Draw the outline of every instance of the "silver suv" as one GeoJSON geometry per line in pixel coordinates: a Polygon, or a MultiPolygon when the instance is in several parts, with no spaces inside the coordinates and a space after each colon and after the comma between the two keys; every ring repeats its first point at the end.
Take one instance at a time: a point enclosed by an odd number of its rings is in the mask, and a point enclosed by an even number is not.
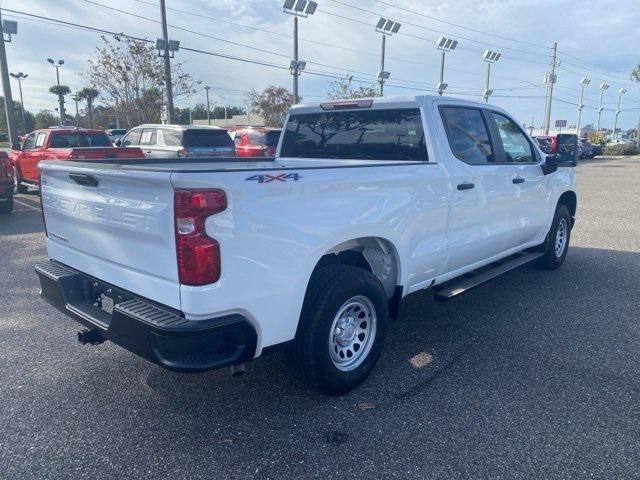
{"type": "Polygon", "coordinates": [[[126,147],[138,147],[142,149],[146,157],[156,158],[169,157],[235,157],[235,146],[233,141],[226,130],[217,127],[186,125],[171,125],[145,124],[132,129],[115,145],[126,147]]]}

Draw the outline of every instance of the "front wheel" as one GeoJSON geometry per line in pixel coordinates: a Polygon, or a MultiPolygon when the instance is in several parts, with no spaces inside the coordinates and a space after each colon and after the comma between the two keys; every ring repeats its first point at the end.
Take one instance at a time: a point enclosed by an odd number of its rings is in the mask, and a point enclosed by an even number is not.
{"type": "Polygon", "coordinates": [[[543,255],[537,261],[538,265],[542,267],[550,270],[559,268],[563,263],[566,257],[569,246],[571,231],[571,216],[568,209],[565,205],[561,204],[557,208],[554,217],[551,228],[543,245],[543,255]]]}
{"type": "Polygon", "coordinates": [[[327,394],[338,395],[348,392],[364,381],[372,371],[382,350],[388,321],[388,305],[383,287],[375,276],[362,268],[346,265],[328,265],[315,272],[310,282],[303,306],[297,334],[289,353],[293,368],[309,384],[327,394]]]}

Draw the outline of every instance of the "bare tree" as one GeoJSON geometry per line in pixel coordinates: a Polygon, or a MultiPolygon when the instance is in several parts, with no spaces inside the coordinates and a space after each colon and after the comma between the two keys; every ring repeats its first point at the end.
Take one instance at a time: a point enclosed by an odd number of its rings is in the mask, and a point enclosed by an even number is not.
{"type": "Polygon", "coordinates": [[[248,94],[248,99],[252,112],[259,114],[264,119],[266,126],[278,127],[283,125],[288,109],[293,105],[293,96],[286,88],[278,87],[272,85],[267,87],[264,91],[260,92],[253,90],[248,94]]]}
{"type": "MultiPolygon", "coordinates": [[[[145,42],[127,38],[118,38],[114,41],[102,36],[103,46],[97,48],[97,57],[88,61],[89,69],[81,75],[94,88],[100,92],[99,98],[105,105],[113,108],[119,113],[127,128],[140,123],[159,121],[164,95],[164,67],[153,46],[145,42]]],[[[173,90],[174,97],[195,93],[193,80],[189,74],[184,72],[182,63],[172,62],[173,90]]]]}
{"type": "Polygon", "coordinates": [[[377,96],[377,89],[373,87],[359,86],[356,90],[352,86],[352,76],[348,75],[343,79],[339,79],[331,82],[328,97],[333,100],[346,99],[369,98],[377,96]]]}

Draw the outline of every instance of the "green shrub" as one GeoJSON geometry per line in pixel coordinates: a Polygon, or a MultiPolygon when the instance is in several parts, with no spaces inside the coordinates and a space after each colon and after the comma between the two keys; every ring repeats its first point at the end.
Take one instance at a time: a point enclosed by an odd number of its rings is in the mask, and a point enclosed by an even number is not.
{"type": "Polygon", "coordinates": [[[635,144],[621,144],[617,145],[606,145],[604,151],[604,155],[618,156],[621,155],[635,155],[640,153],[637,148],[635,144]]]}

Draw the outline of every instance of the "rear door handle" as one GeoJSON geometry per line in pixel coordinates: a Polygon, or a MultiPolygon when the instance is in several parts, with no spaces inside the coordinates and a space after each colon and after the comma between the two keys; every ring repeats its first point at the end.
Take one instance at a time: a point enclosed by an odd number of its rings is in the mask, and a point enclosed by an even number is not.
{"type": "Polygon", "coordinates": [[[517,177],[513,179],[512,178],[512,183],[515,184],[520,184],[525,182],[525,179],[521,177],[517,177]]]}
{"type": "Polygon", "coordinates": [[[468,182],[464,182],[462,183],[457,185],[457,190],[469,190],[474,188],[475,187],[474,183],[468,182]]]}

